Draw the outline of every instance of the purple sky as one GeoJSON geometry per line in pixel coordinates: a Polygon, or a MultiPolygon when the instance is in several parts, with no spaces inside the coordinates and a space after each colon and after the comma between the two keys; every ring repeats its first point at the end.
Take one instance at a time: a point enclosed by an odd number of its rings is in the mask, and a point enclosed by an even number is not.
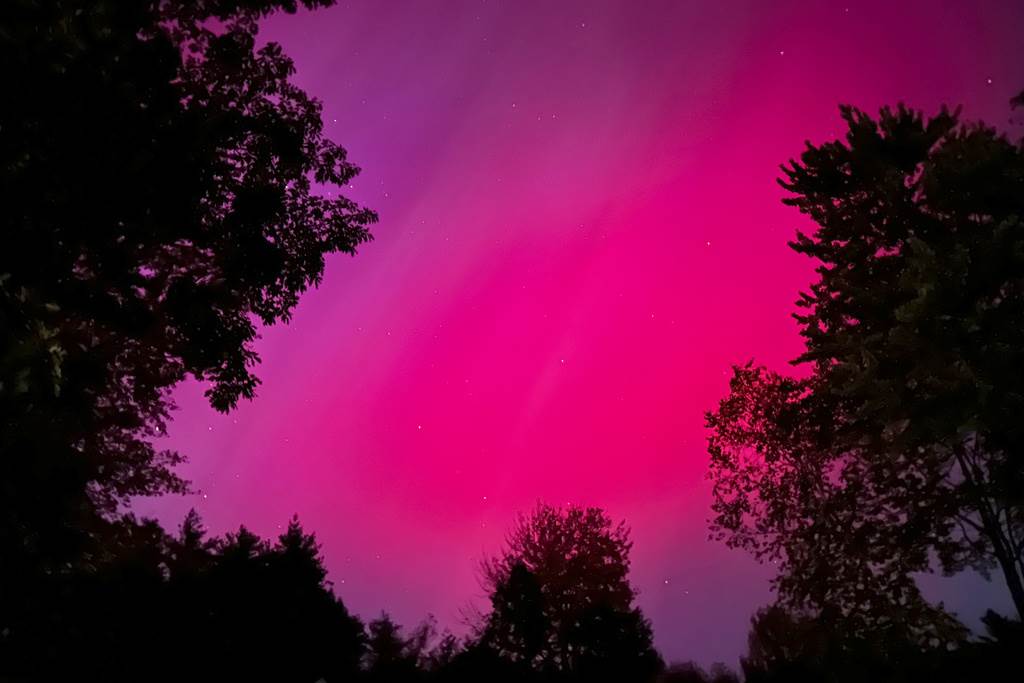
{"type": "MultiPolygon", "coordinates": [[[[358,2],[269,20],[261,36],[281,42],[298,66],[296,81],[323,101],[326,128],[364,170],[349,194],[380,212],[375,241],[354,258],[331,259],[321,288],[305,297],[290,325],[266,331],[261,345],[263,385],[257,400],[221,417],[203,404],[198,386],[183,387],[170,439],[192,462],[183,469],[203,494],[143,504],[173,525],[194,505],[217,533],[244,524],[270,536],[295,512],[320,538],[335,587],[350,607],[370,618],[384,608],[409,625],[431,612],[457,631],[461,610],[482,598],[474,573],[480,558],[496,549],[514,514],[541,500],[599,505],[634,528],[633,579],[666,658],[736,663],[753,609],[768,602],[766,571],[744,555],[707,541],[708,487],[702,415],[725,391],[730,364],[753,358],[780,369],[801,347],[789,312],[812,267],[785,246],[804,219],[779,203],[778,164],[799,153],[805,139],[821,141],[841,132],[836,103],[848,102],[869,110],[900,101],[932,111],[941,103],[964,104],[967,116],[1007,126],[1009,98],[1024,87],[1024,2],[600,2],[470,1],[358,2]]],[[[968,618],[1003,601],[1001,584],[931,579],[926,588],[968,618]]]]}

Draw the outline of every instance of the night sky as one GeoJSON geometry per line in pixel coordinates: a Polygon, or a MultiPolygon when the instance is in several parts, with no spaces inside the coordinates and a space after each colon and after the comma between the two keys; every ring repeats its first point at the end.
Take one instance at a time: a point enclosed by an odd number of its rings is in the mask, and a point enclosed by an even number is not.
{"type": "MultiPolygon", "coordinates": [[[[409,626],[430,612],[456,631],[468,606],[483,604],[476,571],[480,559],[497,548],[514,515],[540,500],[601,506],[634,528],[633,580],[665,658],[734,662],[744,648],[750,614],[768,601],[767,570],[743,554],[707,540],[708,504],[703,415],[725,392],[730,365],[753,358],[781,370],[800,350],[792,303],[812,277],[812,264],[785,245],[806,219],[780,203],[778,164],[801,152],[805,140],[822,141],[842,132],[836,104],[845,101],[870,111],[899,100],[931,112],[943,103],[964,104],[966,116],[1010,128],[1008,99],[1024,87],[1022,2],[696,2],[633,0],[616,2],[360,1],[268,20],[260,37],[280,42],[297,63],[296,83],[323,101],[325,128],[364,170],[345,193],[380,212],[374,240],[356,257],[331,258],[321,288],[305,295],[291,324],[264,331],[259,398],[224,417],[205,405],[198,384],[182,387],[169,442],[192,460],[182,471],[202,493],[139,505],[173,527],[193,505],[216,533],[245,525],[271,536],[295,513],[320,539],[336,592],[364,618],[385,609],[409,626]]],[[[926,581],[927,592],[971,621],[987,606],[1004,606],[1002,585],[965,578],[926,581]]]]}

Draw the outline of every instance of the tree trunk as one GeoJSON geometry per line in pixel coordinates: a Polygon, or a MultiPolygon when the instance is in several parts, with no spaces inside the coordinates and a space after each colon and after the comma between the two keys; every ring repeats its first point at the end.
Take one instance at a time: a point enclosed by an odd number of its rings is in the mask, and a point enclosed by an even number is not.
{"type": "Polygon", "coordinates": [[[1001,529],[991,529],[987,515],[984,519],[984,525],[993,544],[994,553],[1002,571],[1016,609],[1018,618],[1024,621],[1024,578],[1018,570],[1018,564],[1012,554],[1012,549],[1001,529]]]}
{"type": "Polygon", "coordinates": [[[983,529],[992,544],[993,552],[1001,569],[1019,618],[1024,622],[1024,579],[1019,569],[1021,565],[1016,556],[1017,550],[1000,524],[998,513],[990,507],[990,500],[981,486],[985,478],[980,467],[970,461],[962,447],[956,449],[955,453],[963,475],[970,486],[975,499],[975,507],[981,519],[983,529]]]}

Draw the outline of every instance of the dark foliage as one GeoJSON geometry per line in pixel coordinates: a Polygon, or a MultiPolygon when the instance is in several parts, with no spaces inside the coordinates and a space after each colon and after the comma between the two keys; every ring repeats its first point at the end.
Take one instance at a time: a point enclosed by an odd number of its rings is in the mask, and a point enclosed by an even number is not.
{"type": "Polygon", "coordinates": [[[448,663],[457,649],[457,645],[449,636],[441,639],[436,657],[428,649],[436,634],[432,619],[419,625],[408,638],[402,634],[402,628],[385,613],[368,624],[368,640],[365,658],[365,669],[367,680],[382,683],[399,683],[426,680],[430,672],[448,663]]]}
{"type": "MultiPolygon", "coordinates": [[[[275,43],[256,48],[257,19],[275,10],[295,11],[298,2],[263,0],[11,0],[0,7],[0,184],[3,194],[0,260],[0,559],[2,572],[55,571],[89,551],[89,537],[132,496],[184,491],[187,485],[172,470],[181,457],[154,446],[172,408],[168,390],[189,375],[204,382],[212,405],[222,411],[255,394],[256,325],[287,321],[301,293],[321,280],[326,254],[355,252],[376,216],[340,196],[320,194],[319,186],[344,186],[357,172],[340,146],[323,137],[319,103],[288,81],[294,65],[275,43]]],[[[324,0],[303,0],[305,7],[332,4],[324,0]]]]}
{"type": "Polygon", "coordinates": [[[658,683],[739,683],[740,679],[737,674],[721,663],[713,665],[710,671],[706,671],[700,666],[693,662],[671,664],[657,679],[658,683]]]}
{"type": "Polygon", "coordinates": [[[758,611],[753,618],[748,643],[748,655],[741,660],[746,683],[859,683],[870,681],[885,683],[957,683],[965,681],[996,682],[1020,680],[1021,671],[1018,648],[1024,645],[1020,622],[1008,620],[990,612],[985,619],[990,635],[982,640],[960,643],[956,648],[936,647],[922,649],[915,640],[894,638],[890,633],[880,632],[863,637],[841,630],[842,621],[827,613],[791,613],[778,605],[758,611]]]}
{"type": "Polygon", "coordinates": [[[570,507],[564,510],[540,503],[530,515],[521,517],[511,531],[503,554],[484,563],[482,577],[490,595],[491,610],[481,627],[480,644],[511,665],[545,680],[570,680],[651,681],[663,664],[653,647],[650,624],[634,604],[635,593],[628,581],[630,543],[625,525],[615,525],[603,511],[595,508],[570,507]]]}
{"type": "Polygon", "coordinates": [[[751,365],[736,368],[729,395],[708,418],[715,498],[713,527],[718,536],[780,566],[776,587],[785,606],[846,618],[845,633],[860,639],[883,633],[894,642],[916,641],[920,647],[963,640],[952,618],[923,600],[911,575],[938,566],[950,573],[967,568],[1001,570],[1019,613],[1024,614],[1024,435],[1020,418],[1024,396],[1024,148],[984,124],[967,124],[946,109],[931,119],[902,106],[883,110],[877,120],[849,106],[841,109],[849,131],[844,140],[808,147],[799,160],[784,168],[783,187],[793,193],[788,202],[817,223],[813,235],[800,234],[792,247],[818,261],[818,279],[798,302],[806,351],[798,360],[809,372],[800,378],[785,377],[751,365]]]}
{"type": "MultiPolygon", "coordinates": [[[[225,411],[256,394],[256,327],[288,321],[302,293],[320,282],[328,254],[355,254],[377,216],[335,193],[358,173],[341,147],[323,137],[319,103],[290,82],[294,66],[275,43],[257,47],[258,21],[270,13],[331,5],[331,0],[7,0],[0,9],[0,186],[4,203],[0,257],[0,679],[24,681],[283,681],[621,683],[735,683],[739,678],[724,666],[663,665],[629,582],[629,533],[599,509],[539,507],[513,527],[505,553],[483,565],[491,609],[470,639],[439,633],[429,619],[407,633],[384,613],[365,628],[333,593],[316,540],[294,520],[271,542],[245,530],[210,539],[193,512],[174,535],[124,512],[130,497],[188,490],[174,470],[182,456],[156,447],[172,408],[169,391],[188,376],[202,381],[212,407],[225,411]]],[[[730,543],[779,564],[779,604],[755,614],[743,668],[747,681],[796,683],[1020,681],[1021,621],[987,614],[987,636],[973,641],[953,618],[923,600],[911,576],[938,561],[946,571],[999,568],[1024,614],[1024,428],[1019,418],[1024,404],[1024,149],[984,125],[966,125],[948,110],[929,120],[903,107],[874,119],[846,107],[847,140],[814,147],[784,170],[790,201],[819,225],[792,246],[820,262],[819,279],[800,300],[809,376],[794,380],[750,365],[736,369],[730,395],[709,418],[717,532],[730,543]]]]}
{"type": "Polygon", "coordinates": [[[223,538],[207,539],[197,514],[189,514],[176,537],[168,535],[153,522],[127,518],[108,525],[104,556],[91,571],[50,575],[46,585],[48,599],[37,601],[29,618],[6,630],[0,640],[0,674],[19,680],[152,681],[212,680],[345,681],[357,677],[366,640],[361,622],[350,614],[328,585],[317,543],[294,519],[275,543],[269,543],[243,528],[223,538]]]}

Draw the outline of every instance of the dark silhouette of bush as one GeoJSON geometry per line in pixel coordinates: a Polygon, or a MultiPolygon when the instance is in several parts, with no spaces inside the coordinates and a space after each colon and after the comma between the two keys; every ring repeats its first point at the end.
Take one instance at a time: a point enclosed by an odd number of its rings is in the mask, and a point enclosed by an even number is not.
{"type": "Polygon", "coordinates": [[[683,662],[670,665],[657,679],[658,683],[739,683],[739,677],[731,670],[723,664],[717,663],[712,666],[710,671],[706,671],[700,666],[694,662],[683,662]]]}

